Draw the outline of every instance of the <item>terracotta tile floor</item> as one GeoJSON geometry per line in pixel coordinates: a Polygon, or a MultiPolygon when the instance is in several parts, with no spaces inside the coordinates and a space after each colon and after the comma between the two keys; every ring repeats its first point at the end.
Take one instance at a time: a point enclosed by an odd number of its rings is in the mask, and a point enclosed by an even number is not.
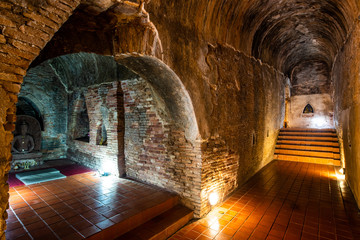
{"type": "Polygon", "coordinates": [[[170,197],[174,195],[156,188],[132,181],[113,177],[97,177],[93,172],[71,176],[60,180],[25,186],[10,188],[10,209],[7,211],[9,216],[7,222],[6,239],[44,239],[48,240],[57,239],[69,239],[73,240],[85,238],[111,226],[122,220],[128,215],[133,215],[135,211],[140,212],[145,208],[155,206],[170,197]]]}
{"type": "Polygon", "coordinates": [[[360,216],[353,195],[345,182],[338,181],[334,175],[334,167],[325,165],[280,161],[273,161],[240,188],[219,207],[215,208],[204,218],[189,224],[170,238],[174,240],[181,239],[266,239],[272,240],[281,239],[302,239],[307,240],[318,239],[323,240],[336,239],[340,240],[353,239],[360,239],[360,216]]]}

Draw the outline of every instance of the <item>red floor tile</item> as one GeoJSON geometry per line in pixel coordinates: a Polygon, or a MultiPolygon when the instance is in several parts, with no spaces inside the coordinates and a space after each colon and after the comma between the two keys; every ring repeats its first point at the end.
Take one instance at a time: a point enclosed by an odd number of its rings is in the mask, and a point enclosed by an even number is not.
{"type": "Polygon", "coordinates": [[[7,239],[73,239],[84,239],[112,226],[117,223],[135,214],[139,216],[141,212],[145,207],[154,206],[175,195],[140,183],[129,180],[112,177],[102,178],[94,175],[94,173],[84,173],[71,176],[64,179],[26,186],[19,186],[10,188],[10,209],[7,211],[9,216],[7,221],[8,227],[6,231],[7,239]]]}
{"type": "MultiPolygon", "coordinates": [[[[306,239],[360,239],[360,217],[356,214],[358,209],[350,190],[345,182],[339,182],[334,176],[334,167],[325,165],[279,161],[274,161],[264,168],[229,197],[220,207],[216,208],[205,217],[197,221],[202,227],[202,235],[214,239],[287,239],[291,240],[306,239]],[[217,214],[224,211],[225,215],[217,214]]],[[[174,235],[172,239],[179,239],[184,236],[190,239],[196,239],[195,231],[189,224],[174,235]]]]}

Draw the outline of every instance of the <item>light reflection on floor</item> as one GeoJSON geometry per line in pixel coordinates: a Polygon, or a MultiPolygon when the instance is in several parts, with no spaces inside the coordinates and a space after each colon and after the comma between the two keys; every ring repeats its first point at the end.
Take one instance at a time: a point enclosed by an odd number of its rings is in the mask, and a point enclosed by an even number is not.
{"type": "Polygon", "coordinates": [[[168,192],[162,191],[156,188],[129,180],[110,176],[106,177],[101,177],[92,172],[69,176],[68,178],[26,186],[21,186],[10,188],[10,209],[7,211],[9,216],[7,222],[6,239],[69,239],[73,240],[86,238],[95,234],[99,234],[109,228],[123,221],[129,217],[138,216],[139,221],[143,217],[149,217],[144,215],[142,211],[146,209],[149,215],[154,214],[148,209],[155,209],[158,204],[164,204],[176,196],[168,192]]]}
{"type": "Polygon", "coordinates": [[[360,239],[360,218],[356,204],[352,194],[345,181],[339,180],[333,166],[315,164],[279,161],[274,161],[263,169],[260,173],[252,178],[232,195],[220,206],[215,208],[205,217],[188,225],[177,232],[171,239],[175,240],[182,239],[301,239],[307,240],[316,239],[360,239]]]}

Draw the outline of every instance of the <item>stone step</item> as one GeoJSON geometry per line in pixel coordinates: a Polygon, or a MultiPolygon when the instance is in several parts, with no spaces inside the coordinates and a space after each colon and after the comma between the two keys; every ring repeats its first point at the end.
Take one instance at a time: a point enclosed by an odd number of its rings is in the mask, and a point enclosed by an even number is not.
{"type": "Polygon", "coordinates": [[[338,147],[339,145],[339,143],[338,142],[326,141],[315,141],[297,140],[293,140],[285,139],[287,140],[279,139],[278,139],[277,143],[280,144],[291,144],[295,145],[312,146],[319,146],[330,147],[330,146],[334,147],[338,147]]]}
{"type": "Polygon", "coordinates": [[[280,160],[315,163],[340,166],[340,152],[336,129],[313,129],[291,128],[287,128],[285,129],[281,129],[278,138],[274,155],[274,159],[280,160]]]}
{"type": "Polygon", "coordinates": [[[193,218],[193,211],[192,211],[185,207],[180,205],[178,205],[173,208],[154,218],[131,231],[117,238],[117,240],[164,240],[168,238],[193,218]]]}
{"type": "Polygon", "coordinates": [[[179,197],[177,195],[173,195],[166,198],[160,203],[157,201],[156,203],[151,201],[144,203],[141,207],[143,211],[134,210],[130,210],[126,212],[123,212],[115,217],[110,219],[117,223],[87,238],[91,240],[106,239],[115,239],[147,222],[152,219],[171,209],[178,204],[179,197]]]}
{"type": "Polygon", "coordinates": [[[332,132],[306,132],[288,131],[284,131],[286,132],[281,131],[280,132],[279,136],[312,136],[317,137],[315,136],[326,137],[337,137],[337,134],[332,132]]]}
{"type": "Polygon", "coordinates": [[[325,158],[330,158],[336,160],[340,160],[340,155],[339,153],[335,154],[332,152],[321,152],[317,151],[301,150],[283,149],[275,149],[275,154],[289,155],[300,156],[314,157],[325,158]]]}
{"type": "Polygon", "coordinates": [[[305,141],[323,141],[338,142],[338,141],[337,137],[318,136],[293,136],[279,135],[278,139],[280,140],[284,140],[305,141]]]}
{"type": "Polygon", "coordinates": [[[341,166],[340,160],[336,160],[329,158],[322,158],[303,156],[284,155],[282,154],[275,154],[273,159],[280,160],[293,161],[298,162],[315,163],[328,165],[341,166]]]}
{"type": "Polygon", "coordinates": [[[318,146],[306,145],[288,144],[277,144],[276,147],[276,149],[284,149],[301,150],[316,151],[331,152],[336,153],[340,153],[340,151],[339,147],[334,147],[318,146]]]}
{"type": "Polygon", "coordinates": [[[319,129],[305,128],[307,129],[301,128],[284,128],[280,129],[280,132],[310,132],[314,133],[319,132],[323,132],[336,133],[336,130],[334,129],[319,129]]]}

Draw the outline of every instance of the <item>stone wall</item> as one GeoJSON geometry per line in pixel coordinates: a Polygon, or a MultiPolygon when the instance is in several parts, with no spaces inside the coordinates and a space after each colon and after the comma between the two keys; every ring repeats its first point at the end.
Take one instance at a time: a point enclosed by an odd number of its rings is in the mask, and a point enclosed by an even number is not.
{"type": "Polygon", "coordinates": [[[44,64],[32,69],[30,69],[24,79],[19,97],[23,97],[33,102],[40,111],[44,124],[44,128],[41,134],[41,150],[44,160],[57,159],[66,157],[66,142],[67,120],[67,93],[64,87],[61,83],[51,67],[46,64],[44,64]]]}
{"type": "Polygon", "coordinates": [[[300,95],[290,97],[290,101],[288,127],[311,128],[334,128],[334,117],[333,119],[334,111],[334,106],[332,98],[329,94],[323,93],[325,94],[300,95]],[[303,114],[303,110],[308,103],[313,107],[314,113],[312,114],[303,114]]]}
{"type": "Polygon", "coordinates": [[[203,142],[202,147],[203,158],[202,169],[202,186],[201,191],[202,213],[207,213],[210,209],[208,197],[211,192],[218,192],[221,200],[242,184],[273,159],[274,150],[279,128],[281,127],[284,116],[284,95],[285,77],[271,67],[245,55],[228,46],[210,46],[206,59],[207,71],[206,75],[208,83],[211,87],[211,94],[212,98],[210,112],[210,116],[216,124],[211,130],[213,134],[203,142]]]}
{"type": "MultiPolygon", "coordinates": [[[[118,81],[110,83],[105,83],[100,85],[88,87],[83,94],[85,95],[86,106],[89,119],[89,142],[74,139],[69,135],[68,150],[68,158],[100,171],[107,172],[120,176],[125,175],[123,146],[124,144],[124,116],[122,100],[122,92],[118,81]]],[[[81,117],[78,113],[81,110],[78,106],[79,98],[73,96],[74,103],[69,105],[71,109],[68,110],[72,113],[69,122],[74,123],[78,122],[76,118],[81,117]]],[[[70,133],[75,132],[73,128],[77,128],[76,124],[70,124],[71,128],[67,131],[70,133]]],[[[79,95],[79,92],[73,94],[79,95]]]]}
{"type": "Polygon", "coordinates": [[[128,177],[134,178],[175,192],[180,195],[182,203],[195,211],[196,216],[200,216],[201,201],[200,200],[201,178],[201,151],[199,142],[189,142],[184,135],[184,130],[177,128],[171,119],[163,101],[149,84],[141,78],[138,79],[126,80],[121,83],[124,94],[125,120],[125,145],[126,173],[128,177]]]}
{"type": "Polygon", "coordinates": [[[341,148],[343,165],[346,169],[346,179],[357,201],[359,208],[360,206],[360,137],[359,133],[360,123],[360,68],[360,54],[359,50],[360,28],[360,24],[357,20],[356,27],[345,44],[344,48],[340,51],[334,63],[332,74],[332,78],[334,85],[334,99],[335,105],[334,109],[335,120],[335,124],[338,134],[341,148]]]}
{"type": "Polygon", "coordinates": [[[329,75],[329,69],[328,65],[323,62],[311,61],[306,61],[293,68],[291,75],[291,92],[292,96],[298,95],[323,94],[329,94],[331,87],[331,83],[329,75]]]}

